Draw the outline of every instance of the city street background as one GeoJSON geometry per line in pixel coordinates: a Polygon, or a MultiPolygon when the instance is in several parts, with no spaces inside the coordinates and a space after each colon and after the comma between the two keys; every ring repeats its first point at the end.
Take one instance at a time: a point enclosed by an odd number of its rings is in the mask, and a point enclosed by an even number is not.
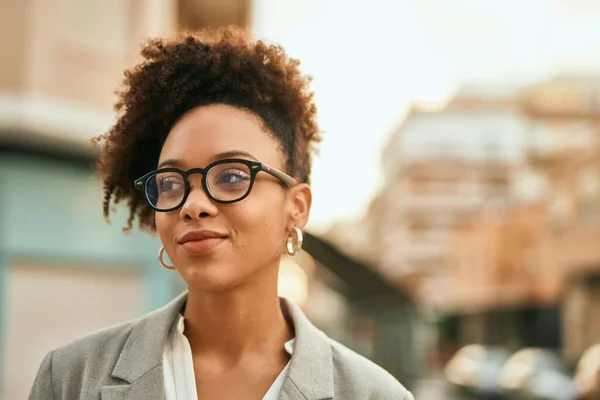
{"type": "Polygon", "coordinates": [[[318,327],[342,343],[380,364],[414,392],[416,400],[493,399],[600,400],[600,81],[600,1],[585,0],[0,0],[0,359],[0,400],[25,399],[40,361],[48,351],[90,331],[140,316],[163,305],[183,289],[182,282],[157,264],[158,238],[143,232],[121,233],[127,217],[121,206],[108,226],[102,216],[101,183],[93,169],[96,152],[89,139],[107,131],[116,118],[112,107],[124,70],[139,61],[139,48],[147,38],[176,35],[179,31],[231,25],[246,27],[256,38],[283,45],[291,56],[300,59],[303,72],[312,75],[323,141],[311,174],[314,202],[303,253],[281,263],[279,292],[299,304],[318,327]]]}

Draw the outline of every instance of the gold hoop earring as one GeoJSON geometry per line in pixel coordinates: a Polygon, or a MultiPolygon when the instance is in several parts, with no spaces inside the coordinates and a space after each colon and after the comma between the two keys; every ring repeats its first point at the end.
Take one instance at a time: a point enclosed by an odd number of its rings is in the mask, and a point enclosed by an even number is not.
{"type": "Polygon", "coordinates": [[[163,256],[165,251],[164,246],[161,246],[161,247],[158,254],[158,258],[160,265],[166,269],[170,270],[174,270],[176,268],[173,266],[171,266],[165,263],[163,259],[163,256]]]}
{"type": "Polygon", "coordinates": [[[298,227],[294,227],[295,235],[290,233],[287,239],[286,246],[286,250],[288,255],[293,256],[297,254],[301,250],[303,242],[303,235],[302,231],[298,227]]]}

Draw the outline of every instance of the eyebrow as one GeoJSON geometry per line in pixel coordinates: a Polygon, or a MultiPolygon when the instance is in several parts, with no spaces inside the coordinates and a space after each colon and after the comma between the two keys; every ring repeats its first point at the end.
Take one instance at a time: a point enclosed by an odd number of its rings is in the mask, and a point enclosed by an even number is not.
{"type": "Polygon", "coordinates": [[[213,162],[219,160],[228,158],[243,157],[249,158],[255,161],[258,161],[257,157],[248,152],[239,150],[233,150],[231,151],[223,152],[211,157],[210,162],[213,162]]]}
{"type": "MultiPolygon", "coordinates": [[[[253,155],[251,153],[239,150],[232,150],[220,153],[219,153],[211,157],[208,164],[218,160],[230,158],[241,157],[249,158],[255,161],[259,160],[253,155]]],[[[182,162],[177,159],[167,159],[159,164],[157,168],[167,167],[165,166],[182,167],[182,162]]]]}

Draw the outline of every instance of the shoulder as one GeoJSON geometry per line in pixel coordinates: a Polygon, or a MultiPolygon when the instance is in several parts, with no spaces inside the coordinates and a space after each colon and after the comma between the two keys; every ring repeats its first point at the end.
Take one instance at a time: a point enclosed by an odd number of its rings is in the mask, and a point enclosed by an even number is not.
{"type": "Polygon", "coordinates": [[[133,321],[107,328],[91,333],[63,346],[49,352],[41,363],[31,389],[29,399],[47,399],[49,394],[61,398],[76,398],[84,392],[83,382],[87,382],[85,392],[90,389],[92,393],[97,392],[101,386],[109,383],[111,374],[120,354],[120,350],[124,345],[137,321],[133,321]]]}
{"type": "Polygon", "coordinates": [[[385,400],[413,400],[412,394],[388,372],[368,359],[351,350],[333,339],[328,339],[331,345],[335,380],[335,389],[336,397],[345,398],[357,398],[385,400]]]}
{"type": "Polygon", "coordinates": [[[109,369],[115,365],[120,353],[133,329],[141,321],[138,319],[96,331],[81,337],[67,344],[52,351],[51,356],[54,371],[76,370],[89,372],[109,369]]]}
{"type": "Polygon", "coordinates": [[[120,379],[127,379],[126,371],[134,365],[140,365],[141,369],[158,365],[162,359],[164,340],[172,324],[186,299],[186,292],[163,307],[137,319],[91,333],[52,351],[42,361],[32,388],[30,399],[47,398],[42,395],[49,388],[60,398],[73,398],[96,396],[101,387],[114,384],[120,379]],[[122,370],[117,371],[120,365],[122,370]]]}
{"type": "Polygon", "coordinates": [[[153,348],[160,347],[160,342],[172,324],[186,298],[185,293],[176,298],[168,304],[158,309],[152,311],[136,319],[102,329],[84,336],[53,351],[52,356],[52,365],[77,365],[84,364],[89,367],[102,366],[107,367],[107,363],[114,365],[131,336],[139,345],[137,350],[143,349],[144,346],[153,348]]]}

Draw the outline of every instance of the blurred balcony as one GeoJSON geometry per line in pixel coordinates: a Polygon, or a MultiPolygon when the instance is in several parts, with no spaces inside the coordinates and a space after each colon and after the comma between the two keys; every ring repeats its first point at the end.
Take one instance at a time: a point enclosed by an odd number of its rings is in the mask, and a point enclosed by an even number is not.
{"type": "Polygon", "coordinates": [[[566,122],[558,121],[546,121],[533,124],[533,128],[528,137],[528,144],[526,148],[526,158],[529,164],[538,169],[551,174],[560,169],[563,163],[567,162],[571,159],[580,156],[582,152],[586,152],[597,147],[600,143],[600,133],[594,124],[580,120],[566,122]]]}
{"type": "Polygon", "coordinates": [[[406,261],[412,264],[425,263],[435,261],[442,262],[444,258],[446,247],[443,243],[435,243],[437,244],[429,243],[411,243],[402,249],[398,249],[397,252],[402,252],[406,261]]]}
{"type": "Polygon", "coordinates": [[[527,161],[530,165],[550,174],[556,173],[564,162],[600,145],[600,132],[597,125],[600,120],[600,77],[560,77],[534,86],[523,94],[522,105],[523,111],[530,121],[531,129],[528,135],[528,142],[526,148],[527,161]]]}
{"type": "Polygon", "coordinates": [[[479,208],[482,206],[486,199],[482,196],[474,195],[438,195],[434,196],[426,195],[412,195],[405,199],[400,203],[404,211],[408,213],[417,212],[430,211],[435,212],[439,211],[458,212],[464,212],[479,208]]]}
{"type": "Polygon", "coordinates": [[[562,76],[530,87],[522,96],[522,109],[528,117],[535,119],[570,120],[600,120],[600,76],[562,76]]]}
{"type": "Polygon", "coordinates": [[[113,104],[115,100],[114,92],[122,79],[124,70],[136,64],[141,43],[151,37],[168,37],[183,29],[195,30],[226,25],[247,26],[252,2],[248,0],[224,0],[217,2],[194,0],[91,0],[87,1],[71,0],[5,0],[0,3],[0,47],[4,50],[0,67],[0,138],[22,139],[24,133],[30,138],[55,140],[60,139],[87,145],[90,138],[106,131],[114,120],[113,104]]]}
{"type": "Polygon", "coordinates": [[[94,1],[63,0],[33,1],[7,0],[0,5],[0,46],[3,50],[3,60],[0,71],[0,135],[27,136],[31,138],[38,136],[87,143],[90,137],[103,133],[113,121],[112,105],[114,101],[113,93],[122,77],[122,71],[134,62],[140,42],[148,35],[169,34],[175,30],[175,4],[169,0],[160,2],[148,0],[131,2],[118,0],[94,1]]]}
{"type": "MultiPolygon", "coordinates": [[[[150,18],[145,18],[151,2],[125,2],[117,0],[80,2],[76,0],[50,1],[30,1],[8,0],[3,2],[2,23],[3,34],[2,39],[4,55],[0,73],[0,90],[31,95],[41,95],[73,101],[110,110],[113,98],[111,87],[120,79],[123,69],[133,60],[138,44],[150,29],[144,29],[150,18]]],[[[165,1],[161,11],[168,11],[171,1],[165,1]]],[[[162,19],[170,20],[167,12],[162,19]]]]}

